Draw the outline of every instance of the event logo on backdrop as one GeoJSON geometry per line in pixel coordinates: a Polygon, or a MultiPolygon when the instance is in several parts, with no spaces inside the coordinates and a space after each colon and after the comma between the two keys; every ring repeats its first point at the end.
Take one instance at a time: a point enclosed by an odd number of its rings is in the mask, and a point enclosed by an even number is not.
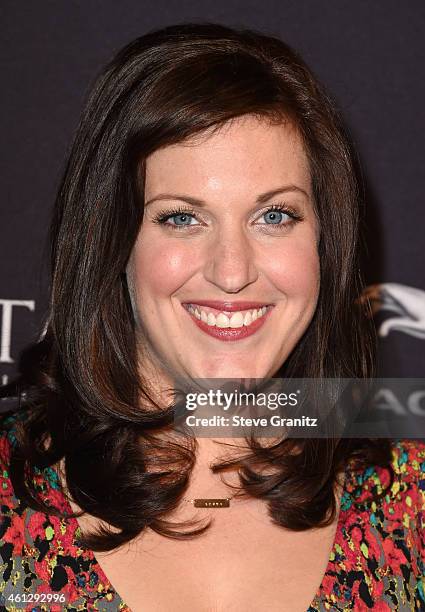
{"type": "MultiPolygon", "coordinates": [[[[3,364],[11,364],[16,362],[12,355],[14,345],[13,341],[14,335],[13,333],[15,329],[13,315],[16,308],[26,308],[33,312],[35,311],[35,300],[26,300],[0,299],[1,316],[0,321],[0,337],[1,341],[0,346],[0,366],[3,364]]],[[[7,384],[8,380],[8,376],[4,372],[0,371],[0,378],[1,384],[7,384]]]]}
{"type": "MultiPolygon", "coordinates": [[[[379,312],[392,313],[378,327],[378,333],[380,337],[386,337],[392,332],[397,331],[419,339],[425,340],[425,291],[420,289],[396,283],[384,283],[367,286],[359,300],[363,301],[370,300],[374,317],[379,312]]],[[[0,326],[1,345],[0,350],[0,384],[7,384],[9,377],[4,371],[3,364],[8,366],[10,372],[10,364],[16,363],[19,351],[14,343],[16,332],[16,326],[14,314],[18,308],[25,308],[35,313],[35,300],[28,300],[0,299],[0,326]]],[[[389,410],[395,414],[413,415],[425,417],[425,407],[422,407],[422,398],[419,404],[416,396],[400,399],[391,389],[383,387],[378,391],[376,399],[383,410],[389,410]]]]}
{"type": "Polygon", "coordinates": [[[391,331],[400,331],[420,339],[425,339],[425,291],[412,287],[395,283],[385,283],[368,286],[362,294],[362,300],[370,299],[373,313],[375,314],[379,311],[388,311],[394,313],[395,316],[391,316],[384,321],[378,328],[378,334],[382,337],[388,336],[391,331]]]}

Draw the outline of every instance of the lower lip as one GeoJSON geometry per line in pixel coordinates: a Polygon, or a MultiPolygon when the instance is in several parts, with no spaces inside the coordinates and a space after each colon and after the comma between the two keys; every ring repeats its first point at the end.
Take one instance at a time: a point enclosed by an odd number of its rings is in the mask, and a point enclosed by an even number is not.
{"type": "Polygon", "coordinates": [[[186,311],[194,323],[204,332],[211,336],[223,341],[233,341],[243,339],[256,333],[264,324],[272,309],[272,307],[268,307],[267,312],[248,326],[244,326],[239,328],[220,328],[215,326],[211,326],[199,319],[185,308],[186,311]]]}

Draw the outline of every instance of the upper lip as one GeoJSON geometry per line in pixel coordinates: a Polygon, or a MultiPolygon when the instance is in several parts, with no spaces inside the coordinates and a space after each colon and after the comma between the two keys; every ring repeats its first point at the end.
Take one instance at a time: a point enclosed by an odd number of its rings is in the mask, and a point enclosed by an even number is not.
{"type": "Polygon", "coordinates": [[[210,307],[221,311],[225,311],[232,312],[252,309],[270,305],[272,304],[268,303],[255,301],[242,301],[234,302],[214,300],[194,300],[190,301],[184,302],[184,304],[191,304],[210,307]]]}

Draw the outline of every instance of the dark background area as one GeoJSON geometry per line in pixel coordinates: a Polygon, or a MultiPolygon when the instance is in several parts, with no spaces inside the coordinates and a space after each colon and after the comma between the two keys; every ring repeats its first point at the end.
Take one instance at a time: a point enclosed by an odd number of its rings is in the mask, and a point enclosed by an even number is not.
{"type": "Polygon", "coordinates": [[[139,2],[127,0],[118,2],[93,0],[85,1],[2,2],[0,6],[2,105],[0,118],[2,151],[0,239],[0,324],[1,336],[0,383],[14,375],[20,350],[39,335],[41,322],[48,304],[49,271],[46,238],[50,212],[85,97],[101,66],[124,44],[152,29],[186,21],[214,21],[237,27],[253,28],[282,38],[298,50],[332,95],[342,111],[360,158],[367,204],[365,220],[368,248],[364,263],[367,285],[374,285],[381,309],[376,316],[377,329],[382,333],[382,323],[397,318],[380,339],[381,376],[422,377],[425,369],[424,189],[425,185],[424,119],[425,115],[425,3],[421,0],[405,3],[393,1],[249,1],[207,2],[203,0],[139,2]]]}

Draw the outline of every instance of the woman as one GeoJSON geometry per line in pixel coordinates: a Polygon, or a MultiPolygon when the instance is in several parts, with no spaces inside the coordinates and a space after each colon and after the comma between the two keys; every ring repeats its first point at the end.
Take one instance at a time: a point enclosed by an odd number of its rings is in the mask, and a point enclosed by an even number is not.
{"type": "Polygon", "coordinates": [[[19,400],[17,408],[2,417],[2,518],[1,547],[4,601],[29,609],[116,610],[269,610],[422,609],[425,604],[423,585],[425,554],[420,522],[425,503],[423,484],[425,445],[406,440],[308,439],[281,438],[264,447],[253,438],[223,454],[214,439],[174,436],[169,391],[177,380],[207,378],[366,378],[374,375],[375,341],[371,320],[356,302],[363,286],[358,267],[359,196],[350,149],[336,110],[300,57],[278,38],[212,24],[184,24],[149,33],[124,47],[98,77],[85,107],[56,202],[50,235],[52,271],[50,308],[41,339],[22,354],[19,378],[2,392],[19,400]],[[192,508],[198,498],[230,500],[225,509],[192,508]],[[35,593],[50,603],[36,607],[35,593]]]}

